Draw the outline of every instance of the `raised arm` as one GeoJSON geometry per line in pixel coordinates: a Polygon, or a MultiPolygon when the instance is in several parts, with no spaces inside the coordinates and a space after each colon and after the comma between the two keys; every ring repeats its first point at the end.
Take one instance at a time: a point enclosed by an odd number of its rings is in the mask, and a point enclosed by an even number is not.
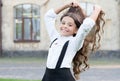
{"type": "Polygon", "coordinates": [[[95,24],[96,21],[101,10],[101,7],[97,5],[95,5],[94,8],[94,10],[92,14],[90,15],[92,16],[90,16],[86,18],[85,18],[83,22],[78,30],[78,31],[75,37],[74,38],[73,42],[72,42],[75,49],[75,50],[79,50],[82,46],[85,38],[87,34],[88,34],[95,24]]]}
{"type": "Polygon", "coordinates": [[[90,17],[92,19],[95,21],[96,21],[101,10],[101,7],[99,5],[95,5],[94,8],[94,10],[90,17]]]}
{"type": "Polygon", "coordinates": [[[66,4],[59,7],[60,8],[55,9],[55,13],[58,14],[65,9],[66,9],[72,6],[75,7],[80,6],[76,3],[72,2],[67,4],[66,4]]]}
{"type": "Polygon", "coordinates": [[[58,14],[65,9],[69,7],[69,6],[70,5],[66,4],[59,7],[60,8],[55,9],[55,13],[58,14]]]}
{"type": "Polygon", "coordinates": [[[51,41],[57,37],[59,36],[59,34],[55,28],[55,21],[57,14],[58,14],[65,9],[71,7],[72,6],[76,7],[74,6],[79,6],[77,4],[73,4],[73,2],[67,4],[60,6],[60,7],[53,10],[54,9],[50,9],[45,15],[45,19],[44,17],[46,27],[50,38],[51,40],[51,41]]]}

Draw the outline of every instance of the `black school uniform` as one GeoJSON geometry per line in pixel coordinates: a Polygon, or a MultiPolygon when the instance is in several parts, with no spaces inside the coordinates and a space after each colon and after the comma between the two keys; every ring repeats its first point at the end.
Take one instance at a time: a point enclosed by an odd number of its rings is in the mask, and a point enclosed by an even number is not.
{"type": "Polygon", "coordinates": [[[69,41],[67,41],[64,45],[60,55],[56,66],[55,69],[52,69],[46,68],[46,71],[44,76],[42,80],[43,81],[75,81],[75,80],[72,75],[70,71],[70,68],[60,68],[62,62],[65,55],[66,50],[69,43],[69,41]]]}

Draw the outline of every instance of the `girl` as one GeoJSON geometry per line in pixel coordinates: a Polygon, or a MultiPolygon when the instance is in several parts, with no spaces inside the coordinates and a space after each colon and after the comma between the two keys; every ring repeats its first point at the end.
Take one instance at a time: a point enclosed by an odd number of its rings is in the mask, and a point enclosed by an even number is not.
{"type": "Polygon", "coordinates": [[[99,43],[100,38],[99,34],[98,34],[101,28],[100,27],[100,21],[104,19],[102,19],[102,14],[103,14],[100,6],[96,5],[94,6],[94,10],[90,17],[86,17],[86,16],[83,12],[83,11],[77,3],[72,2],[65,5],[64,5],[57,9],[51,9],[46,13],[45,18],[45,22],[48,33],[51,41],[51,45],[50,46],[47,60],[47,64],[46,71],[42,80],[43,81],[75,81],[75,79],[78,79],[79,74],[88,67],[87,61],[88,57],[88,49],[89,51],[91,47],[92,48],[92,52],[96,47],[96,41],[97,41],[96,37],[99,36],[98,41],[99,43]],[[69,8],[67,12],[64,14],[63,15],[60,20],[61,21],[60,28],[60,34],[56,31],[55,26],[55,21],[57,14],[58,14],[65,9],[66,9],[69,8]],[[71,65],[73,62],[73,70],[74,74],[75,78],[74,78],[71,73],[70,71],[71,65]],[[91,29],[95,30],[93,31],[91,31],[91,29]],[[92,33],[91,35],[90,30],[92,33]],[[92,27],[95,26],[97,27],[92,27]],[[95,24],[96,22],[96,26],[95,24]]]}

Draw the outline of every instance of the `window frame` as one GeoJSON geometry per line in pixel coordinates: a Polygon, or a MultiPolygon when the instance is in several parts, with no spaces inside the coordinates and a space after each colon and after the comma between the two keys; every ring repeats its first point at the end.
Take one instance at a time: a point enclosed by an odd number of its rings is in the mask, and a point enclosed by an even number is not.
{"type": "Polygon", "coordinates": [[[14,41],[15,43],[20,42],[40,42],[40,24],[41,20],[40,19],[40,6],[39,5],[26,3],[25,4],[21,4],[14,6],[14,41]],[[23,25],[25,25],[24,22],[25,24],[25,19],[29,19],[30,21],[31,26],[30,24],[30,30],[29,30],[30,32],[29,37],[30,35],[30,39],[23,38],[25,37],[25,28],[27,28],[23,25]],[[21,36],[20,40],[19,38],[17,38],[16,34],[17,36],[18,32],[16,32],[16,23],[17,25],[16,20],[19,20],[20,18],[22,23],[21,24],[21,36]],[[26,5],[30,5],[31,7],[30,6],[31,12],[28,14],[31,14],[31,17],[27,17],[23,16],[24,12],[23,14],[23,6],[26,5]],[[36,36],[36,40],[35,38],[34,40],[32,35],[34,31],[33,29],[34,29],[33,23],[33,19],[35,19],[36,18],[37,21],[39,21],[37,24],[39,23],[39,28],[38,27],[34,27],[39,29],[39,31],[38,32],[36,31],[35,30],[36,36]],[[21,17],[18,17],[17,14],[17,9],[20,5],[22,9],[21,8],[22,12],[21,13],[21,17]],[[33,13],[34,15],[34,10],[36,6],[38,12],[37,16],[38,17],[34,17],[33,13]],[[39,37],[37,40],[37,34],[38,36],[39,37]],[[37,33],[39,32],[39,35],[37,33]]]}
{"type": "Polygon", "coordinates": [[[84,9],[85,13],[87,16],[90,16],[92,13],[94,9],[94,6],[95,4],[91,2],[80,2],[80,5],[82,7],[82,9],[84,9]],[[84,5],[84,8],[83,5],[84,5]],[[91,10],[90,7],[91,7],[91,10]],[[89,5],[89,6],[88,6],[89,5]],[[91,5],[91,6],[90,5],[91,5]],[[88,8],[89,7],[89,8],[88,8]],[[89,9],[90,9],[90,10],[89,9]]]}

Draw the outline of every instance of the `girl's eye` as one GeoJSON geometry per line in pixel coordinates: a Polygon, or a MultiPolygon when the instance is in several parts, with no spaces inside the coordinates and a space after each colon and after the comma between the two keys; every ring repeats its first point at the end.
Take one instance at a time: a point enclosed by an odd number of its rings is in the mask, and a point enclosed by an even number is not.
{"type": "Polygon", "coordinates": [[[71,27],[73,25],[70,24],[69,26],[71,27]]]}
{"type": "Polygon", "coordinates": [[[64,25],[65,23],[66,22],[62,22],[60,23],[64,25]]]}

